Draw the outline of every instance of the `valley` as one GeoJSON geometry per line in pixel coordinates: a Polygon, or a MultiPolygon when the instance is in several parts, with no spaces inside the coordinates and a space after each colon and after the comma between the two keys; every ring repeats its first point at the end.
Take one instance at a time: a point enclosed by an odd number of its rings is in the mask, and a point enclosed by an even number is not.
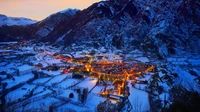
{"type": "Polygon", "coordinates": [[[105,102],[120,111],[149,111],[151,104],[150,98],[152,94],[161,100],[161,105],[168,105],[163,103],[166,101],[170,104],[169,95],[169,90],[174,85],[180,83],[188,88],[192,88],[197,91],[199,91],[199,87],[200,61],[199,57],[171,57],[164,60],[158,60],[150,55],[145,54],[138,50],[136,50],[129,52],[117,49],[110,50],[103,47],[96,49],[92,47],[88,47],[84,45],[78,46],[75,44],[65,48],[51,45],[48,43],[36,43],[32,41],[26,41],[22,42],[4,42],[0,43],[1,53],[0,74],[1,72],[1,106],[3,106],[6,111],[36,111],[40,110],[47,111],[96,111],[103,106],[102,102],[105,102]]]}

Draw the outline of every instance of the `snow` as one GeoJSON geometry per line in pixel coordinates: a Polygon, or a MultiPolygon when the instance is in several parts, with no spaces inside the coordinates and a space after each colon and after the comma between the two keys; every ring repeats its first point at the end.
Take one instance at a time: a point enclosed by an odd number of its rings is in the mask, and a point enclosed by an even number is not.
{"type": "Polygon", "coordinates": [[[49,78],[40,78],[33,81],[34,84],[42,84],[49,80],[50,79],[52,78],[47,77],[49,78]]]}
{"type": "Polygon", "coordinates": [[[0,66],[0,71],[2,71],[12,68],[16,68],[17,65],[13,63],[9,64],[5,66],[0,66]]]}
{"type": "Polygon", "coordinates": [[[12,52],[14,50],[0,50],[0,53],[5,52],[12,52]]]}
{"type": "Polygon", "coordinates": [[[170,97],[168,93],[163,93],[159,95],[159,97],[162,101],[163,107],[164,105],[164,101],[169,99],[169,97],[170,97]]]}
{"type": "Polygon", "coordinates": [[[33,66],[31,66],[26,64],[24,65],[23,65],[19,67],[17,67],[19,70],[19,72],[23,72],[24,71],[33,69],[33,66]]]}
{"type": "Polygon", "coordinates": [[[0,74],[0,78],[4,80],[5,79],[7,78],[7,75],[4,75],[0,74]]]}
{"type": "Polygon", "coordinates": [[[150,72],[145,73],[149,75],[144,75],[144,79],[143,77],[136,77],[136,79],[145,81],[146,79],[147,81],[151,78],[152,74],[151,76],[150,72]]]}
{"type": "Polygon", "coordinates": [[[102,2],[100,2],[97,7],[105,6],[106,5],[102,2]]]}
{"type": "Polygon", "coordinates": [[[0,26],[6,25],[7,26],[11,26],[15,25],[24,26],[36,23],[37,21],[25,18],[19,18],[13,17],[9,17],[2,15],[4,16],[0,15],[0,26]]]}
{"type": "Polygon", "coordinates": [[[32,46],[29,46],[21,48],[23,50],[29,51],[33,52],[34,51],[32,46]]]}
{"type": "Polygon", "coordinates": [[[29,93],[33,88],[34,90],[35,85],[32,85],[26,84],[20,88],[17,89],[13,91],[8,93],[6,96],[7,103],[8,102],[10,102],[18,100],[19,98],[22,99],[26,97],[25,95],[29,93]],[[23,90],[24,89],[26,90],[23,90]]]}
{"type": "Polygon", "coordinates": [[[80,81],[77,79],[67,79],[56,86],[64,88],[66,88],[70,86],[74,85],[80,81]]]}
{"type": "Polygon", "coordinates": [[[159,73],[159,77],[163,77],[165,74],[160,71],[159,73]]]}
{"type": "Polygon", "coordinates": [[[64,37],[72,31],[72,29],[70,29],[67,33],[57,39],[56,42],[58,42],[62,41],[64,37]]]}
{"type": "Polygon", "coordinates": [[[102,91],[103,91],[103,90],[105,86],[96,86],[92,91],[92,93],[96,93],[97,94],[102,91]]]}
{"type": "Polygon", "coordinates": [[[110,10],[113,16],[115,13],[115,9],[112,7],[110,7],[110,10]]]}
{"type": "Polygon", "coordinates": [[[174,83],[175,81],[176,84],[180,84],[179,83],[183,85],[186,89],[190,90],[192,88],[195,90],[200,91],[200,90],[197,84],[194,83],[194,79],[197,77],[191,75],[188,71],[187,73],[187,69],[179,68],[181,67],[176,67],[174,72],[178,74],[179,78],[175,79],[174,83]]]}
{"type": "Polygon", "coordinates": [[[145,89],[147,85],[145,84],[137,84],[136,82],[135,87],[135,88],[143,90],[145,90],[145,89]]]}
{"type": "Polygon", "coordinates": [[[195,68],[193,69],[200,77],[200,70],[195,68]]]}
{"type": "Polygon", "coordinates": [[[61,112],[67,112],[71,110],[73,110],[77,112],[94,112],[89,109],[85,107],[76,106],[76,105],[69,103],[66,104],[61,106],[56,109],[56,111],[61,112]]]}
{"type": "Polygon", "coordinates": [[[72,55],[76,58],[84,57],[86,56],[82,55],[82,52],[76,52],[72,55]]]}
{"type": "Polygon", "coordinates": [[[16,69],[12,68],[10,68],[5,71],[8,75],[9,74],[14,75],[16,71],[16,69]]]}
{"type": "Polygon", "coordinates": [[[2,44],[16,44],[18,42],[16,41],[14,42],[0,42],[0,46],[2,44]]]}
{"type": "Polygon", "coordinates": [[[169,91],[170,87],[166,84],[168,83],[165,83],[159,82],[159,86],[162,86],[164,90],[165,91],[169,91]]]}
{"type": "Polygon", "coordinates": [[[75,8],[75,9],[68,8],[68,9],[63,10],[58,13],[71,13],[69,14],[75,15],[77,11],[78,11],[80,10],[75,8]]]}
{"type": "Polygon", "coordinates": [[[51,76],[57,76],[61,74],[59,70],[57,71],[52,71],[42,70],[42,72],[51,76]]]}
{"type": "Polygon", "coordinates": [[[69,94],[72,93],[74,94],[74,97],[69,99],[76,102],[79,101],[78,98],[78,93],[75,91],[68,89],[67,89],[65,90],[64,91],[62,94],[58,95],[65,98],[69,98],[69,94]]]}
{"type": "Polygon", "coordinates": [[[132,107],[132,112],[144,112],[149,110],[150,108],[148,98],[148,93],[144,91],[136,89],[131,86],[131,84],[129,84],[130,92],[129,100],[133,108],[132,107]]]}
{"type": "Polygon", "coordinates": [[[46,111],[50,108],[48,107],[56,103],[60,102],[60,100],[53,98],[46,98],[41,100],[33,102],[32,102],[24,107],[23,106],[24,110],[34,111],[35,109],[35,111],[38,110],[42,111],[46,111]]]}
{"type": "Polygon", "coordinates": [[[99,51],[104,52],[106,52],[106,49],[103,47],[102,46],[99,50],[99,51]]]}
{"type": "Polygon", "coordinates": [[[191,65],[196,66],[200,66],[200,60],[194,59],[189,59],[188,61],[191,65]]]}
{"type": "Polygon", "coordinates": [[[177,65],[188,65],[188,63],[186,62],[171,62],[172,64],[177,65]]]}
{"type": "Polygon", "coordinates": [[[52,84],[58,83],[65,79],[67,76],[68,75],[58,75],[60,76],[56,76],[46,83],[45,85],[50,86],[52,86],[52,84]]]}
{"type": "Polygon", "coordinates": [[[176,62],[180,61],[178,62],[182,61],[186,61],[188,59],[186,58],[180,58],[182,57],[174,58],[176,57],[172,58],[174,57],[170,57],[166,59],[168,60],[166,61],[176,61],[176,62]]]}
{"type": "Polygon", "coordinates": [[[34,91],[33,93],[34,95],[40,93],[42,93],[43,92],[45,87],[41,86],[38,86],[34,91]]]}
{"type": "Polygon", "coordinates": [[[47,62],[52,65],[52,64],[61,63],[60,59],[52,59],[50,60],[49,58],[49,61],[47,57],[47,60],[44,60],[47,62]]]}
{"type": "Polygon", "coordinates": [[[151,7],[146,7],[145,11],[146,10],[149,10],[150,8],[151,7]]]}
{"type": "Polygon", "coordinates": [[[140,58],[135,58],[135,60],[146,63],[147,62],[149,62],[149,59],[146,57],[138,57],[140,58]]]}
{"type": "Polygon", "coordinates": [[[81,87],[85,87],[83,88],[87,87],[89,92],[96,84],[97,80],[98,79],[95,79],[91,80],[91,78],[87,78],[76,86],[81,87]]]}
{"type": "Polygon", "coordinates": [[[138,52],[139,53],[133,53],[125,55],[125,59],[128,60],[134,60],[142,62],[149,62],[149,59],[147,57],[143,57],[143,54],[138,52]]]}
{"type": "Polygon", "coordinates": [[[1,61],[0,66],[4,66],[8,63],[6,62],[2,62],[1,61]]]}
{"type": "Polygon", "coordinates": [[[55,64],[57,63],[61,63],[60,59],[56,59],[52,56],[48,55],[48,54],[52,54],[54,53],[45,52],[45,54],[41,53],[42,54],[38,54],[34,57],[36,57],[36,60],[37,58],[39,62],[44,66],[55,64]]]}
{"type": "Polygon", "coordinates": [[[100,103],[106,101],[106,98],[101,97],[96,95],[92,93],[89,93],[87,99],[86,104],[84,104],[93,109],[95,109],[98,105],[100,103]]]}
{"type": "Polygon", "coordinates": [[[200,60],[198,59],[190,59],[183,57],[171,57],[167,58],[167,61],[170,62],[175,65],[185,65],[198,66],[200,65],[200,60]]]}
{"type": "Polygon", "coordinates": [[[9,84],[5,87],[8,88],[10,88],[21,83],[26,82],[30,79],[34,77],[35,76],[31,73],[30,73],[26,75],[16,76],[14,76],[15,80],[15,81],[8,79],[2,81],[2,82],[6,82],[9,84]]]}
{"type": "MultiPolygon", "coordinates": [[[[49,94],[50,93],[52,93],[52,91],[48,89],[46,89],[41,92],[43,93],[39,93],[32,97],[33,98],[38,97],[49,94]]],[[[40,88],[41,89],[40,87],[38,90],[38,92],[40,88]]]]}
{"type": "MultiPolygon", "coordinates": [[[[44,37],[48,35],[52,30],[48,30],[52,28],[48,28],[48,29],[44,27],[40,28],[36,33],[38,35],[42,37],[44,37]]],[[[40,21],[40,23],[41,23],[41,22],[40,21]]]]}

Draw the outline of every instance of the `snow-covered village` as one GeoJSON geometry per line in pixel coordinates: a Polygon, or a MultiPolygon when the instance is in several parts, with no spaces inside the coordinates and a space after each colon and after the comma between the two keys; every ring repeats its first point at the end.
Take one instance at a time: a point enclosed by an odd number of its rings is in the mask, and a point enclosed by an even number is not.
{"type": "Polygon", "coordinates": [[[75,0],[71,1],[67,0],[4,0],[0,2],[0,112],[200,112],[200,17],[200,0],[83,0],[75,0]]]}
{"type": "Polygon", "coordinates": [[[167,105],[166,101],[168,101],[169,94],[168,91],[173,84],[172,79],[175,77],[180,77],[176,83],[186,80],[183,86],[193,87],[197,90],[199,81],[196,74],[200,74],[200,71],[198,67],[200,63],[200,59],[189,59],[182,57],[172,57],[163,62],[158,61],[152,56],[145,54],[138,50],[133,51],[127,54],[121,50],[110,50],[103,47],[97,49],[85,46],[78,46],[74,44],[68,48],[63,49],[60,51],[61,48],[42,43],[35,44],[31,41],[27,42],[1,42],[1,61],[0,65],[1,83],[1,103],[4,103],[6,111],[53,111],[51,110],[60,111],[78,111],[82,112],[91,111],[91,112],[103,109],[108,105],[110,106],[105,108],[114,108],[126,111],[134,110],[137,111],[148,111],[150,107],[150,94],[154,94],[156,98],[160,99],[162,105],[167,105]],[[182,69],[178,66],[191,66],[191,68],[182,69]],[[181,76],[177,75],[180,73],[184,74],[181,76]],[[167,73],[171,73],[171,75],[166,75],[167,73]]]}

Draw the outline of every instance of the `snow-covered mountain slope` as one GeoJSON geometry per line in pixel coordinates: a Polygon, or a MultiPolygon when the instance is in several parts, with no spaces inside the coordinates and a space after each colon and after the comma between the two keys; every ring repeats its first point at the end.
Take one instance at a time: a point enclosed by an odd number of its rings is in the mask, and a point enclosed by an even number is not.
{"type": "Polygon", "coordinates": [[[4,15],[1,15],[0,13],[0,26],[6,25],[7,26],[11,26],[15,25],[20,26],[24,26],[36,23],[37,21],[36,20],[32,20],[27,18],[20,18],[12,17],[8,17],[4,15]]]}
{"type": "MultiPolygon", "coordinates": [[[[46,36],[56,27],[60,24],[62,24],[71,20],[74,16],[79,10],[77,9],[67,9],[56,13],[49,16],[43,20],[38,22],[37,23],[26,26],[0,26],[0,41],[13,41],[25,39],[41,39],[46,36]]],[[[50,41],[48,40],[43,40],[46,41],[50,41]]]]}
{"type": "Polygon", "coordinates": [[[47,41],[51,39],[55,42],[56,39],[59,43],[61,39],[64,45],[69,45],[73,42],[83,43],[86,41],[92,41],[92,44],[96,44],[100,46],[104,46],[107,48],[115,47],[119,49],[125,49],[130,50],[134,48],[138,48],[145,52],[149,52],[154,53],[159,57],[163,58],[169,55],[178,54],[185,54],[185,52],[192,53],[199,53],[200,41],[200,21],[200,13],[199,1],[191,0],[168,0],[170,1],[162,0],[122,0],[124,1],[116,0],[107,0],[109,1],[104,1],[94,4],[88,8],[76,14],[74,18],[70,22],[66,22],[54,28],[54,30],[45,37],[47,41]]]}
{"type": "Polygon", "coordinates": [[[36,38],[39,37],[44,37],[48,35],[57,25],[62,24],[62,22],[67,22],[73,18],[75,14],[80,10],[77,9],[67,9],[56,13],[49,16],[43,20],[35,24],[36,28],[35,36],[36,38]]]}

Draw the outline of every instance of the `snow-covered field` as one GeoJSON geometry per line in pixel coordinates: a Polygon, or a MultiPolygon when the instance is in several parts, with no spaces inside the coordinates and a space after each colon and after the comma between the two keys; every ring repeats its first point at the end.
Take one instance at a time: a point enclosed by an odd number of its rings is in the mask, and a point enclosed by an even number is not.
{"type": "Polygon", "coordinates": [[[52,78],[48,77],[46,78],[39,78],[33,81],[33,83],[38,84],[43,84],[47,81],[51,79],[52,78]]]}
{"type": "Polygon", "coordinates": [[[57,71],[52,71],[42,70],[42,72],[47,74],[51,76],[57,76],[61,74],[59,70],[57,71]]]}
{"type": "Polygon", "coordinates": [[[92,91],[92,93],[94,93],[99,94],[97,93],[102,92],[105,86],[101,86],[99,85],[95,87],[92,91]]]}
{"type": "Polygon", "coordinates": [[[129,85],[130,89],[130,93],[129,100],[132,105],[132,112],[144,112],[149,110],[150,108],[148,98],[148,93],[144,91],[136,89],[130,86],[129,85]]]}
{"type": "Polygon", "coordinates": [[[76,86],[80,87],[84,87],[88,88],[88,92],[89,91],[96,85],[97,79],[87,78],[76,86]]]}
{"type": "Polygon", "coordinates": [[[33,93],[34,95],[40,93],[42,93],[45,89],[45,87],[43,86],[38,86],[34,91],[33,93]]]}
{"type": "Polygon", "coordinates": [[[31,73],[28,74],[19,76],[14,76],[14,79],[16,80],[8,79],[4,80],[1,82],[6,82],[8,85],[7,84],[6,88],[10,88],[21,83],[25,83],[26,82],[35,76],[31,73]]]}
{"type": "Polygon", "coordinates": [[[76,84],[81,81],[77,79],[74,79],[70,78],[72,79],[67,79],[63,81],[57,85],[58,87],[67,88],[76,84]]]}
{"type": "Polygon", "coordinates": [[[60,82],[66,78],[68,76],[66,75],[58,75],[60,76],[56,76],[46,83],[45,85],[50,86],[51,86],[60,82]]]}
{"type": "Polygon", "coordinates": [[[70,103],[66,103],[68,104],[65,104],[57,108],[56,111],[61,112],[66,112],[76,110],[76,112],[95,112],[89,108],[85,107],[81,107],[70,103]]]}
{"type": "Polygon", "coordinates": [[[98,105],[100,103],[106,101],[106,98],[104,98],[92,93],[91,92],[88,96],[86,103],[86,106],[90,107],[90,108],[95,110],[95,109],[98,105]]]}
{"type": "Polygon", "coordinates": [[[37,100],[39,101],[32,102],[24,107],[21,108],[17,111],[27,110],[28,111],[48,111],[50,106],[59,102],[61,102],[61,101],[55,98],[44,98],[46,99],[37,100]]]}

